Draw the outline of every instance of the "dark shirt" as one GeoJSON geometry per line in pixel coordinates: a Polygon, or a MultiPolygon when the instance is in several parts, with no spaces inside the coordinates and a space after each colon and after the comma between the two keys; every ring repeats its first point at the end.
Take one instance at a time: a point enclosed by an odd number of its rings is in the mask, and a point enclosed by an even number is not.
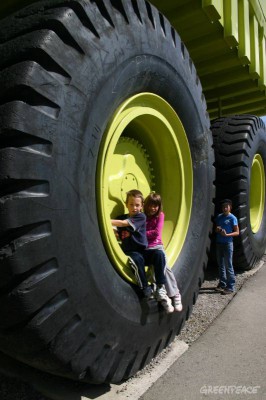
{"type": "Polygon", "coordinates": [[[124,252],[141,251],[145,249],[148,245],[146,234],[146,217],[144,213],[141,212],[131,217],[130,218],[129,214],[120,215],[115,219],[122,220],[127,220],[130,226],[122,227],[118,227],[117,230],[122,243],[121,247],[124,252]]]}

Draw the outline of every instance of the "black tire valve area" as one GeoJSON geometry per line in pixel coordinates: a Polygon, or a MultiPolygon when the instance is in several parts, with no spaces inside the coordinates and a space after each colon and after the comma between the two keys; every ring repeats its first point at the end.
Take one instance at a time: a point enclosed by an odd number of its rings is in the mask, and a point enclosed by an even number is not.
{"type": "MultiPolygon", "coordinates": [[[[202,282],[208,253],[213,209],[214,156],[205,102],[195,69],[178,35],[156,9],[142,0],[135,2],[97,2],[46,0],[36,3],[1,21],[0,30],[1,43],[0,76],[1,93],[0,116],[1,149],[0,170],[1,199],[0,204],[1,228],[0,309],[0,350],[27,364],[50,373],[75,379],[83,379],[92,383],[117,382],[132,376],[173,340],[192,310],[192,306],[202,282]],[[184,245],[173,267],[182,295],[184,310],[169,317],[164,314],[155,301],[144,304],[140,299],[136,287],[123,280],[111,264],[102,241],[97,214],[97,161],[106,130],[116,110],[125,101],[136,94],[147,92],[157,95],[168,102],[181,120],[189,143],[193,166],[193,195],[189,226],[184,245]]],[[[170,195],[172,182],[167,182],[170,195]]],[[[174,170],[172,179],[178,179],[174,170]]],[[[161,177],[154,176],[155,183],[161,177]]]]}

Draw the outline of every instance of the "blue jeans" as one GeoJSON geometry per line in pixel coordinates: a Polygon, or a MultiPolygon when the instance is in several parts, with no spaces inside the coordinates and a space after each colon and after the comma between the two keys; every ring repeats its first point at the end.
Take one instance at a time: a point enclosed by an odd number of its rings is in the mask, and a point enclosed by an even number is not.
{"type": "Polygon", "coordinates": [[[229,290],[234,291],[235,289],[235,275],[233,266],[232,262],[233,256],[233,242],[228,242],[230,243],[216,243],[216,251],[217,261],[219,269],[219,277],[220,281],[219,283],[221,287],[226,288],[229,290]]]}
{"type": "Polygon", "coordinates": [[[166,280],[165,277],[165,268],[166,262],[164,252],[160,250],[156,249],[150,250],[144,250],[141,252],[133,251],[129,252],[125,252],[125,254],[132,258],[135,263],[138,271],[134,270],[135,275],[138,283],[141,288],[146,288],[148,285],[145,269],[145,265],[149,266],[153,265],[154,269],[155,277],[157,285],[164,284],[166,280]]]}

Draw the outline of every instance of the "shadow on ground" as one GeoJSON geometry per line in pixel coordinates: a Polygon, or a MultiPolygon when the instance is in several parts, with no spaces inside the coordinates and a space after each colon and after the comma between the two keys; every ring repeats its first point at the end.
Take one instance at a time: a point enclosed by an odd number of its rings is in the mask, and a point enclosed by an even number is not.
{"type": "Polygon", "coordinates": [[[84,397],[91,399],[95,399],[101,395],[110,392],[110,385],[91,385],[87,383],[76,382],[62,378],[49,375],[16,361],[0,352],[0,399],[3,400],[80,400],[84,397]]]}

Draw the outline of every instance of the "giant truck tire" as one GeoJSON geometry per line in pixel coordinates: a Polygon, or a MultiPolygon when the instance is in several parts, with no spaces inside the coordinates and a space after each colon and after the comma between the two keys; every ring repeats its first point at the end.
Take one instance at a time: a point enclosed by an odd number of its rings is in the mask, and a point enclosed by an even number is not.
{"type": "Polygon", "coordinates": [[[215,154],[216,178],[216,198],[217,212],[219,212],[219,202],[224,198],[230,198],[233,203],[233,212],[238,219],[240,231],[240,235],[234,239],[234,267],[244,270],[250,270],[264,254],[266,246],[266,220],[265,197],[266,141],[266,131],[263,121],[258,117],[250,115],[238,115],[218,119],[212,122],[212,126],[215,154]]]}
{"type": "Polygon", "coordinates": [[[214,176],[212,138],[202,90],[194,67],[183,43],[164,17],[147,2],[143,1],[40,1],[9,18],[1,24],[0,123],[1,153],[0,162],[1,190],[0,347],[1,351],[27,364],[56,375],[85,380],[93,383],[118,382],[136,373],[172,341],[190,314],[202,281],[207,259],[211,221],[214,176]],[[165,221],[164,242],[169,263],[177,279],[183,300],[183,312],[169,315],[154,300],[146,301],[142,298],[126,259],[117,242],[111,228],[110,218],[123,211],[126,191],[134,188],[141,189],[146,196],[152,189],[160,192],[164,202],[165,221]]]}

